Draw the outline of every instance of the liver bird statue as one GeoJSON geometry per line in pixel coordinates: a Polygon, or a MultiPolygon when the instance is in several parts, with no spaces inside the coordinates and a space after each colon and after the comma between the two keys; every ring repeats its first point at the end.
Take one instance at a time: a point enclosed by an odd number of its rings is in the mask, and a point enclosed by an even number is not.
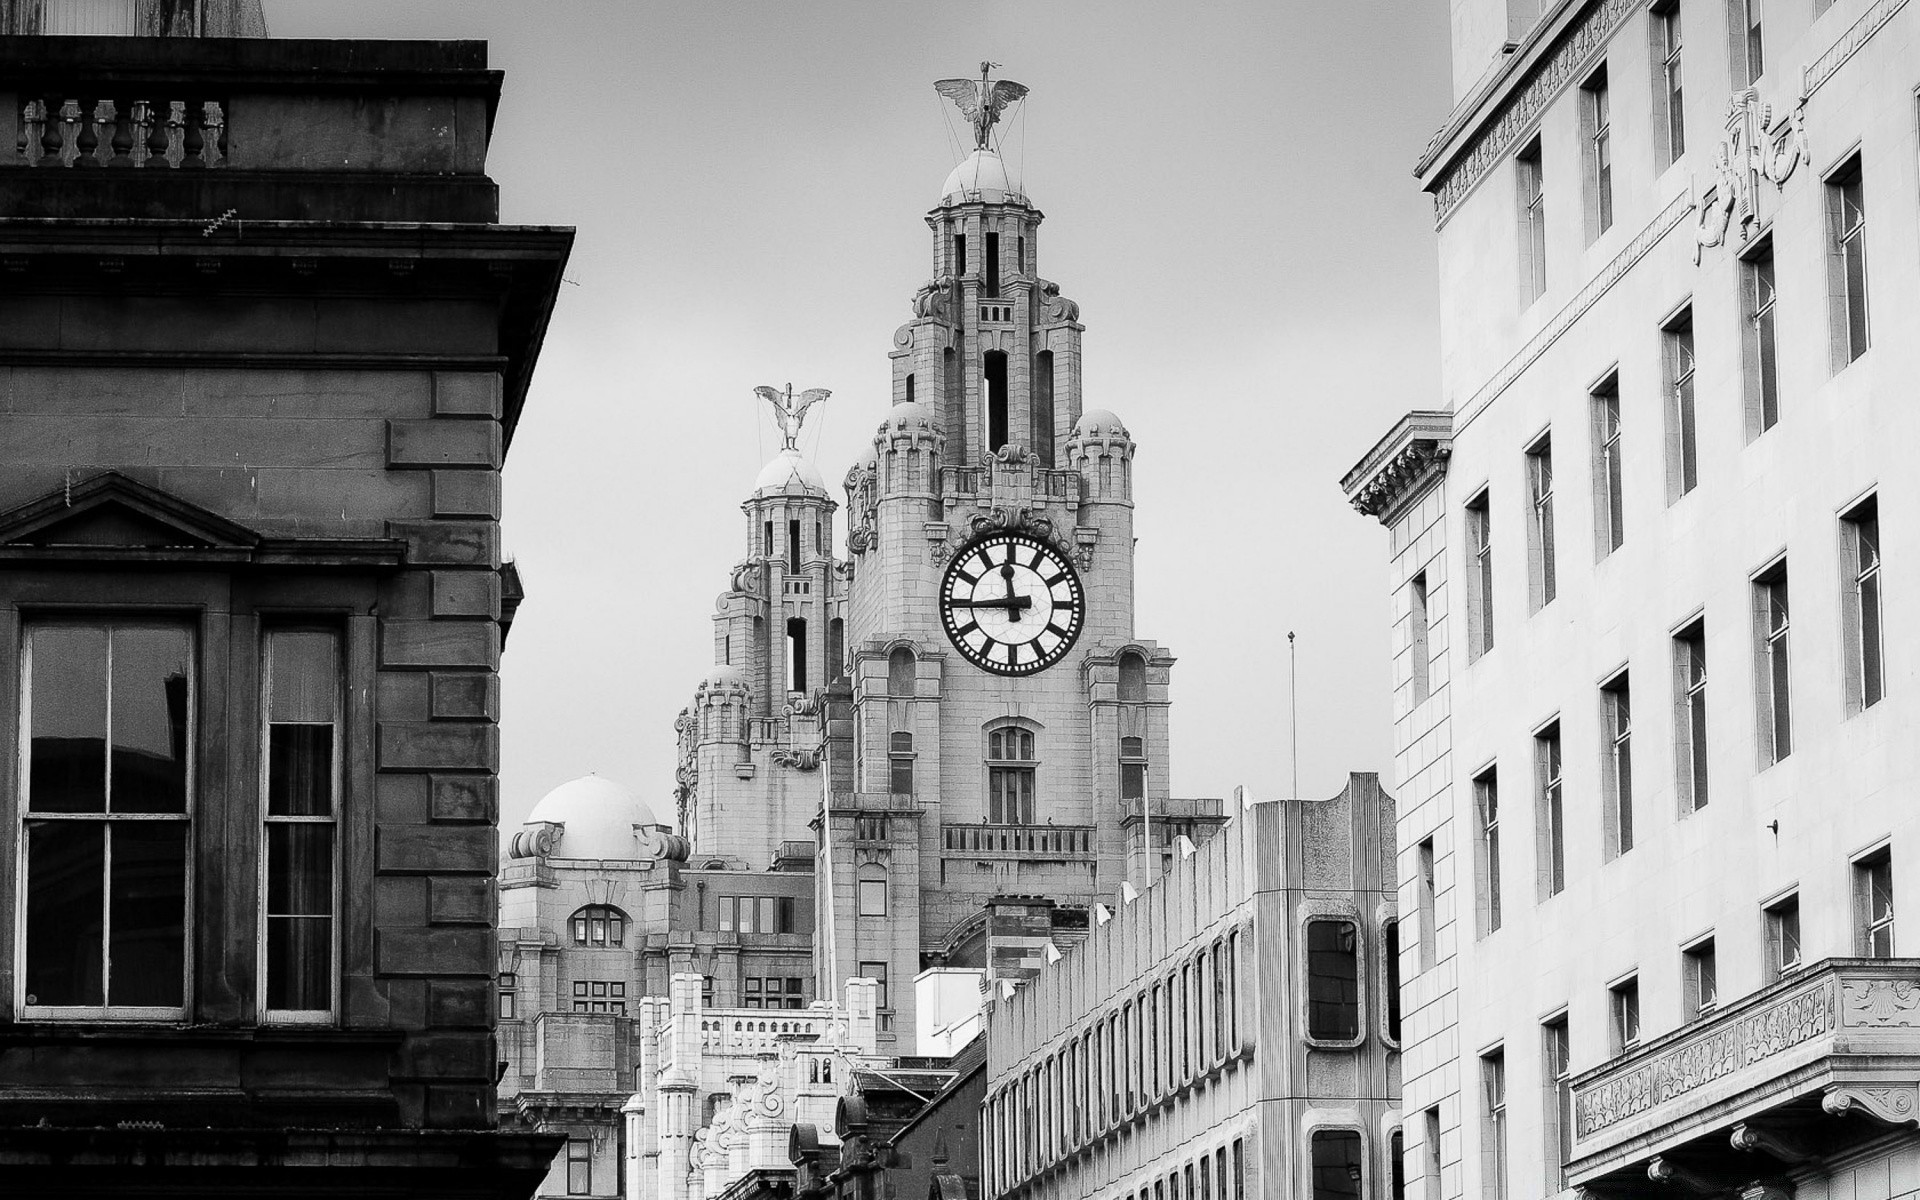
{"type": "Polygon", "coordinates": [[[972,125],[977,149],[987,149],[989,133],[1007,106],[1027,95],[1029,90],[1024,85],[1004,79],[990,84],[988,78],[990,69],[1000,64],[982,61],[980,79],[953,78],[936,81],[934,86],[939,93],[955,103],[972,125]]]}
{"type": "Polygon", "coordinates": [[[797,450],[797,439],[806,413],[811,406],[828,398],[831,394],[829,389],[820,388],[808,389],[795,400],[792,384],[788,383],[784,391],[765,385],[754,388],[755,394],[770,403],[775,409],[775,419],[783,434],[785,450],[797,450]]]}

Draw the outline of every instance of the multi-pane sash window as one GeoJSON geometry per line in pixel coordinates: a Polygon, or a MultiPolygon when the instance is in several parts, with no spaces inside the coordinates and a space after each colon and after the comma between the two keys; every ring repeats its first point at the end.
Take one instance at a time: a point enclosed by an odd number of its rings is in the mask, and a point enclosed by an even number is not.
{"type": "Polygon", "coordinates": [[[1505,1200],[1508,1194],[1507,1177],[1507,1104],[1503,1050],[1497,1050],[1481,1056],[1481,1077],[1483,1097],[1483,1194],[1490,1200],[1505,1200]]]}
{"type": "Polygon", "coordinates": [[[592,1191],[592,1174],[591,1141],[586,1137],[570,1137],[567,1143],[567,1194],[572,1195],[590,1195],[592,1191]]]}
{"type": "Polygon", "coordinates": [[[1542,1025],[1542,1062],[1545,1090],[1545,1141],[1547,1193],[1552,1194],[1565,1190],[1565,1165],[1571,1156],[1572,1121],[1569,1019],[1563,1014],[1542,1025]]]}
{"type": "Polygon", "coordinates": [[[625,983],[621,981],[599,981],[577,980],[572,982],[572,1011],[576,1013],[592,1013],[625,1015],[625,983]]]}
{"type": "Polygon", "coordinates": [[[1612,986],[1610,990],[1613,1053],[1617,1056],[1638,1048],[1641,1038],[1638,979],[1633,977],[1612,986]]]}
{"type": "Polygon", "coordinates": [[[1582,125],[1587,144],[1586,180],[1589,194],[1587,232],[1589,241],[1608,230],[1613,220],[1610,103],[1606,69],[1603,65],[1582,88],[1582,125]]]}
{"type": "Polygon", "coordinates": [[[1844,637],[1848,659],[1845,672],[1848,707],[1852,711],[1860,711],[1882,700],[1885,688],[1880,541],[1877,516],[1877,497],[1870,497],[1845,514],[1842,521],[1842,557],[1845,573],[1845,593],[1843,607],[1844,637]]]}
{"type": "Polygon", "coordinates": [[[1005,727],[990,731],[988,741],[989,821],[998,824],[1032,824],[1035,819],[1034,783],[1035,779],[1034,737],[1031,731],[1018,727],[1005,727]]]}
{"type": "Polygon", "coordinates": [[[26,899],[21,974],[27,1016],[59,1016],[74,1012],[151,1019],[179,1018],[185,1011],[190,800],[195,788],[193,638],[186,628],[122,623],[50,621],[29,626],[24,644],[25,795],[20,811],[26,899]]]}
{"type": "Polygon", "coordinates": [[[799,1009],[803,1007],[803,980],[798,977],[747,977],[742,980],[742,1007],[750,1009],[799,1009]]]}
{"type": "Polygon", "coordinates": [[[1553,465],[1550,439],[1542,437],[1527,453],[1530,510],[1529,539],[1532,605],[1536,611],[1555,598],[1556,592],[1554,515],[1553,510],[1553,465]]]}
{"type": "Polygon", "coordinates": [[[1121,799],[1126,800],[1144,800],[1146,792],[1146,777],[1147,763],[1143,737],[1126,736],[1121,738],[1119,769],[1120,773],[1121,799]]]}
{"type": "Polygon", "coordinates": [[[1497,931],[1501,926],[1502,910],[1501,903],[1500,818],[1497,773],[1490,769],[1473,780],[1476,814],[1479,826],[1479,850],[1481,874],[1480,896],[1481,931],[1483,935],[1497,931]]]}
{"type": "Polygon", "coordinates": [[[1685,153],[1681,8],[1680,0],[1672,1],[1653,13],[1653,60],[1655,71],[1655,93],[1656,127],[1660,135],[1663,166],[1680,158],[1685,153]]]}
{"type": "Polygon", "coordinates": [[[1762,0],[1731,0],[1730,7],[1734,19],[1732,31],[1733,38],[1734,84],[1736,88],[1750,87],[1763,75],[1765,67],[1762,22],[1762,0]]]}
{"type": "Polygon", "coordinates": [[[889,792],[896,795],[912,795],[914,791],[914,766],[915,762],[914,735],[909,732],[894,732],[890,735],[889,752],[889,792]]]}
{"type": "Polygon", "coordinates": [[[1836,370],[1863,355],[1869,344],[1866,248],[1864,237],[1864,193],[1860,159],[1857,155],[1827,179],[1827,217],[1830,245],[1830,289],[1832,307],[1833,361],[1836,370]]]}
{"type": "Polygon", "coordinates": [[[1890,852],[1883,850],[1872,857],[1858,862],[1855,869],[1856,903],[1859,933],[1859,952],[1869,958],[1889,958],[1894,956],[1894,897],[1890,852]]]}
{"type": "Polygon", "coordinates": [[[1466,505],[1464,512],[1467,537],[1467,592],[1469,623],[1468,658],[1472,661],[1487,652],[1494,645],[1493,575],[1490,533],[1490,505],[1488,492],[1483,491],[1466,505]]]}
{"type": "Polygon", "coordinates": [[[504,1020],[515,1019],[517,1015],[517,974],[512,972],[501,972],[498,976],[497,988],[498,1004],[498,1017],[504,1020]]]}
{"type": "Polygon", "coordinates": [[[1535,736],[1537,795],[1537,822],[1539,830],[1539,883],[1541,898],[1559,894],[1565,885],[1563,785],[1560,730],[1557,721],[1535,736]]]}
{"type": "Polygon", "coordinates": [[[1767,964],[1769,981],[1780,978],[1800,967],[1802,963],[1799,900],[1797,893],[1781,899],[1768,906],[1764,911],[1767,949],[1767,964]]]}
{"type": "Polygon", "coordinates": [[[1708,801],[1706,696],[1707,680],[1704,622],[1695,621],[1677,633],[1673,640],[1675,753],[1676,784],[1683,812],[1704,807],[1708,801]]]}
{"type": "Polygon", "coordinates": [[[340,660],[337,634],[328,630],[270,630],[266,635],[265,951],[263,958],[265,1009],[268,1014],[328,1016],[334,1007],[338,762],[340,746],[340,660]]]}
{"type": "Polygon", "coordinates": [[[1714,939],[1708,938],[1687,948],[1683,953],[1683,972],[1685,987],[1686,1019],[1691,1020],[1710,1014],[1718,1007],[1717,977],[1717,963],[1714,939]]]}
{"type": "Polygon", "coordinates": [[[1790,631],[1787,566],[1783,561],[1754,579],[1754,605],[1756,652],[1756,692],[1758,732],[1762,764],[1767,766],[1790,755],[1792,744],[1791,690],[1789,664],[1789,635],[1790,631]]]}
{"type": "Polygon", "coordinates": [[[1546,226],[1540,141],[1536,137],[1515,158],[1518,203],[1521,303],[1524,308],[1543,295],[1546,288],[1546,226]]]}
{"type": "Polygon", "coordinates": [[[1594,457],[1593,471],[1596,559],[1603,558],[1622,545],[1624,538],[1624,498],[1619,386],[1617,374],[1610,376],[1591,393],[1594,457]]]}
{"type": "Polygon", "coordinates": [[[1743,305],[1745,320],[1745,386],[1749,437],[1757,436],[1772,428],[1778,421],[1779,390],[1775,315],[1776,311],[1775,274],[1771,238],[1760,244],[1742,263],[1743,305]]]}
{"type": "Polygon", "coordinates": [[[1695,406],[1695,359],[1692,317],[1690,306],[1667,324],[1663,331],[1668,397],[1668,433],[1669,501],[1693,491],[1698,482],[1695,406]]]}
{"type": "Polygon", "coordinates": [[[625,915],[619,910],[607,906],[591,905],[577,910],[571,920],[572,939],[576,945],[621,947],[624,937],[625,915]]]}
{"type": "Polygon", "coordinates": [[[1629,675],[1623,671],[1602,687],[1603,750],[1602,779],[1606,805],[1605,821],[1609,854],[1624,854],[1633,848],[1634,836],[1631,741],[1632,731],[1629,675]]]}

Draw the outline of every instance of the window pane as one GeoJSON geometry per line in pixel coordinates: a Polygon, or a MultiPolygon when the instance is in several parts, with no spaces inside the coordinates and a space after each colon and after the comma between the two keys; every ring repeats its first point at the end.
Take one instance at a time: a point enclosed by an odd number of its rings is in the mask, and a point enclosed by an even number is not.
{"type": "Polygon", "coordinates": [[[103,1003],[104,828],[95,822],[30,822],[27,826],[27,904],[26,1003],[42,1005],[99,1005],[103,1003]]]}
{"type": "Polygon", "coordinates": [[[333,910],[332,885],[332,849],[333,827],[329,824],[305,823],[275,823],[267,826],[268,865],[267,912],[274,916],[330,916],[333,910]]]}
{"type": "Polygon", "coordinates": [[[1362,1161],[1360,1134],[1351,1130],[1323,1130],[1314,1132],[1311,1145],[1313,1200],[1356,1200],[1361,1194],[1362,1161]]]}
{"type": "Polygon", "coordinates": [[[321,630],[276,630],[269,634],[270,674],[267,718],[271,722],[331,723],[337,716],[339,669],[335,634],[321,630]]]}
{"type": "Polygon", "coordinates": [[[1308,923],[1309,993],[1308,1002],[1309,1036],[1331,1040],[1349,1040],[1358,1036],[1358,967],[1354,926],[1348,922],[1316,920],[1308,923]]]}
{"type": "Polygon", "coordinates": [[[183,1002],[187,824],[181,821],[116,823],[111,832],[111,868],[109,969],[110,977],[108,1004],[119,1006],[180,1006],[183,1002]]]}
{"type": "Polygon", "coordinates": [[[185,813],[190,693],[188,678],[188,637],[183,629],[114,629],[111,638],[111,808],[118,812],[185,813]]]}
{"type": "Polygon", "coordinates": [[[268,815],[331,816],[333,779],[332,762],[334,727],[330,724],[274,724],[269,727],[268,815]]]}
{"type": "Polygon", "coordinates": [[[775,897],[762,897],[757,900],[758,920],[758,928],[761,933],[773,933],[775,929],[775,897]]]}
{"type": "Polygon", "coordinates": [[[107,637],[104,629],[36,628],[30,638],[32,673],[30,726],[31,808],[44,812],[104,812],[106,787],[107,637]]]}

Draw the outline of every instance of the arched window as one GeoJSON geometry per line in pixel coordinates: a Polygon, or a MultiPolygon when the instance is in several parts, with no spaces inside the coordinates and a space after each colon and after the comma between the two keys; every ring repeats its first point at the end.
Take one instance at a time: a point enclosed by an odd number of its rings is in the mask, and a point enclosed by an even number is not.
{"type": "Polygon", "coordinates": [[[898,647],[890,653],[888,663],[888,694],[894,698],[910,698],[915,694],[917,670],[914,652],[906,647],[898,647]]]}
{"type": "Polygon", "coordinates": [[[895,795],[910,796],[914,794],[914,735],[909,732],[895,732],[890,735],[889,780],[889,792],[895,795]]]}
{"type": "Polygon", "coordinates": [[[571,918],[572,939],[576,945],[597,946],[619,946],[623,944],[626,916],[618,909],[606,906],[592,905],[579,909],[571,918]]]}
{"type": "Polygon", "coordinates": [[[1137,702],[1147,700],[1146,677],[1146,664],[1144,656],[1132,651],[1121,654],[1118,664],[1118,699],[1124,702],[1137,702]]]}
{"type": "Polygon", "coordinates": [[[1006,726],[990,730],[988,736],[989,822],[997,824],[1032,824],[1035,820],[1035,739],[1032,731],[1018,726],[1006,726]]]}

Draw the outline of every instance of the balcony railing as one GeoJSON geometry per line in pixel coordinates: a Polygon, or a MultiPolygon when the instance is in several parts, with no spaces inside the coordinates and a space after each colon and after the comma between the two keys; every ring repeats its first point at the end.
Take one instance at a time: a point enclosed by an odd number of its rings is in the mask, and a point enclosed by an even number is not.
{"type": "Polygon", "coordinates": [[[1568,1177],[1569,1185],[1638,1188],[1686,1174],[1735,1191],[1748,1180],[1786,1171],[1799,1152],[1786,1144],[1826,1146],[1825,1155],[1920,1116],[1920,960],[1832,959],[1795,971],[1789,978],[1572,1080],[1573,1135],[1568,1177]],[[1783,1142],[1781,1130],[1797,1131],[1783,1142]]]}
{"type": "Polygon", "coordinates": [[[1060,859],[1092,856],[1094,827],[1080,826],[979,824],[975,825],[942,825],[943,845],[947,851],[988,857],[1007,856],[1060,859]]]}
{"type": "Polygon", "coordinates": [[[27,97],[21,101],[19,132],[15,148],[19,163],[34,167],[130,169],[188,169],[218,167],[226,161],[226,109],[224,101],[197,96],[175,99],[105,92],[90,88],[70,88],[27,97]]]}

